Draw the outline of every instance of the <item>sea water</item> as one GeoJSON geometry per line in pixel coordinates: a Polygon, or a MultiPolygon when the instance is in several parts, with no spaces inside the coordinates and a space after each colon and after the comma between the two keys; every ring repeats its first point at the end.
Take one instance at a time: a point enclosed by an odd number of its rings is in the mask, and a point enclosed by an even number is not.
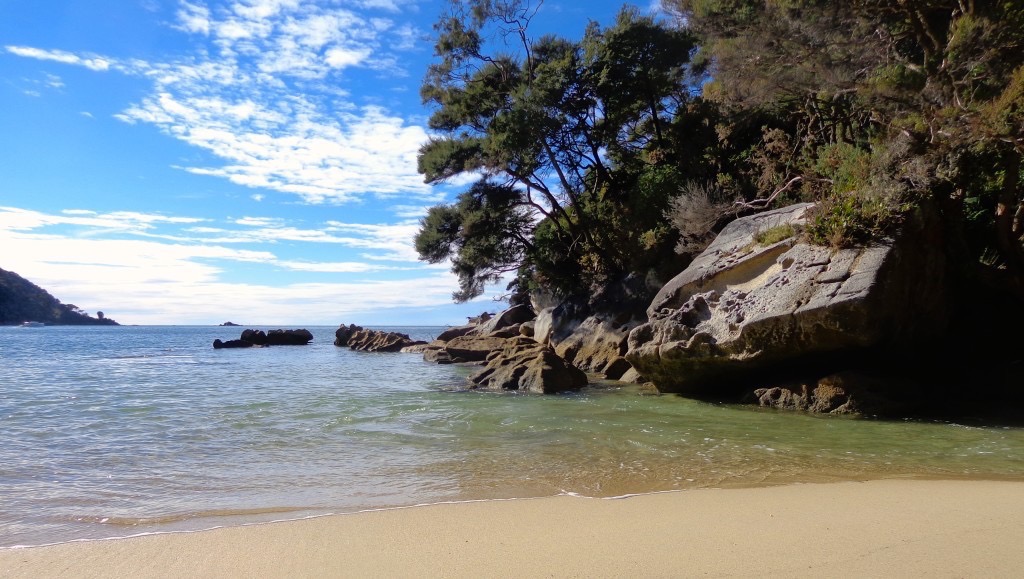
{"type": "MultiPolygon", "coordinates": [[[[468,391],[465,380],[474,368],[431,364],[414,354],[356,352],[332,345],[334,327],[311,327],[315,339],[310,345],[213,350],[213,339],[237,339],[241,327],[0,327],[0,548],[183,530],[436,502],[572,494],[604,497],[665,490],[903,477],[1024,479],[1024,428],[995,425],[825,417],[698,402],[675,396],[657,396],[636,387],[603,381],[574,394],[547,396],[468,391]]],[[[390,328],[429,341],[443,328],[390,328]]]]}

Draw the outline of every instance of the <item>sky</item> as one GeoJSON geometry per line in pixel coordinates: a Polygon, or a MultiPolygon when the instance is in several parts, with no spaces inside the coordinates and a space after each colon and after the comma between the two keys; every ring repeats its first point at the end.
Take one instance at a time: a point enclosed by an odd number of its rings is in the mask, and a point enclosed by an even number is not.
{"type": "MultiPolygon", "coordinates": [[[[38,284],[64,303],[129,324],[217,324],[228,321],[246,325],[455,325],[483,311],[499,311],[503,285],[466,304],[451,303],[458,282],[447,265],[419,261],[412,240],[428,207],[453,200],[464,184],[427,185],[416,171],[416,151],[431,136],[418,89],[433,56],[433,25],[448,3],[437,0],[0,0],[0,267],[38,284]]],[[[547,0],[541,5],[531,29],[578,38],[589,20],[610,25],[622,1],[547,0]]],[[[642,10],[657,10],[646,0],[642,10]]]]}

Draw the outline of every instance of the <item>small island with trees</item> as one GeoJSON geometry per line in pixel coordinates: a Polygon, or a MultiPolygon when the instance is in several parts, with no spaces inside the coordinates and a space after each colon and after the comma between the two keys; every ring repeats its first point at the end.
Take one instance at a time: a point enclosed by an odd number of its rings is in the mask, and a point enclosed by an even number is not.
{"type": "Polygon", "coordinates": [[[13,272],[0,269],[0,325],[19,325],[25,322],[36,322],[48,325],[97,325],[118,326],[117,322],[107,317],[99,310],[94,318],[73,304],[64,304],[43,289],[13,272]]]}

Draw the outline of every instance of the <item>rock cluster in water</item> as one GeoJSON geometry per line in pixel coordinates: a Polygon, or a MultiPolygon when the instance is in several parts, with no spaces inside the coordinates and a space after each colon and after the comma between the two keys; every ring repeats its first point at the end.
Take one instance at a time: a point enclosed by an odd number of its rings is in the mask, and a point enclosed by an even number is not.
{"type": "Polygon", "coordinates": [[[212,343],[215,349],[230,348],[244,348],[280,345],[305,345],[314,339],[312,333],[305,329],[278,329],[267,332],[260,330],[246,329],[241,334],[240,339],[224,341],[217,339],[212,343]]]}
{"type": "Polygon", "coordinates": [[[354,324],[347,326],[342,324],[335,333],[336,338],[334,344],[340,347],[348,347],[353,350],[372,352],[399,352],[404,348],[426,343],[412,340],[407,334],[377,330],[365,329],[354,324]]]}

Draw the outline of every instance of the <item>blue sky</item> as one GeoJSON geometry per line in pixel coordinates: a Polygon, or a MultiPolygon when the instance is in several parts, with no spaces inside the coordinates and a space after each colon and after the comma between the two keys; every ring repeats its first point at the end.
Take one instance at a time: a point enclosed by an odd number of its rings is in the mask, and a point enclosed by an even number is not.
{"type": "MultiPolygon", "coordinates": [[[[411,242],[426,207],[453,199],[459,184],[431,187],[416,172],[416,151],[429,135],[418,89],[433,52],[432,27],[447,4],[439,0],[0,0],[0,268],[18,273],[64,301],[128,324],[214,324],[229,320],[246,325],[459,324],[470,315],[503,307],[492,300],[502,287],[466,305],[450,303],[457,284],[447,265],[419,262],[411,242]]],[[[534,21],[535,30],[577,37],[590,19],[609,25],[622,2],[547,0],[534,21]]]]}

